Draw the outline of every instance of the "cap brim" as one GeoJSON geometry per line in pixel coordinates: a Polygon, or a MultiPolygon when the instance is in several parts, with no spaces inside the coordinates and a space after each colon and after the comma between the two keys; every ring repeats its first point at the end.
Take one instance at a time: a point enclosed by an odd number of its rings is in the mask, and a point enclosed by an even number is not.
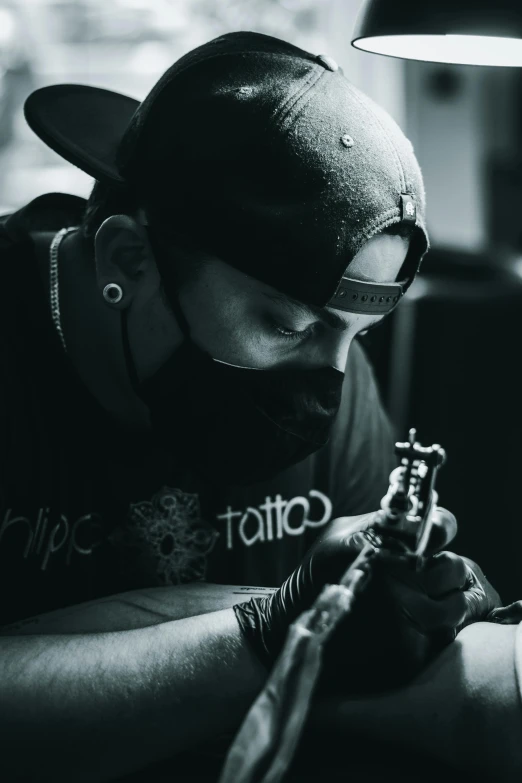
{"type": "Polygon", "coordinates": [[[120,174],[116,165],[117,148],[130,121],[139,104],[137,100],[119,93],[99,88],[75,84],[60,84],[41,88],[33,92],[24,103],[24,113],[29,126],[43,142],[65,159],[96,179],[118,186],[125,185],[125,180],[120,174]]]}

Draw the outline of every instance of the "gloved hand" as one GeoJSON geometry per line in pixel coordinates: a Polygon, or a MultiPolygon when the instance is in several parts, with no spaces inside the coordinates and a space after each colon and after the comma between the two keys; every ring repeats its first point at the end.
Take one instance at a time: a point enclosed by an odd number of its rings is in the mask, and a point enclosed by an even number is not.
{"type": "MultiPolygon", "coordinates": [[[[457,529],[455,517],[443,508],[436,508],[434,512],[432,529],[425,568],[420,572],[393,556],[375,559],[371,581],[356,601],[352,612],[338,627],[326,645],[323,667],[324,676],[350,692],[380,690],[402,684],[413,676],[467,624],[484,618],[501,600],[475,563],[450,552],[437,552],[453,538],[457,529]]],[[[282,648],[288,627],[303,611],[309,609],[325,584],[338,582],[367,541],[365,533],[374,521],[376,512],[351,518],[345,517],[332,521],[307,554],[301,564],[278,590],[268,597],[253,599],[234,608],[241,629],[261,659],[270,668],[282,648]]]]}
{"type": "Polygon", "coordinates": [[[522,600],[518,600],[508,605],[493,609],[487,616],[487,621],[506,625],[518,625],[522,620],[522,600]]]}
{"type": "MultiPolygon", "coordinates": [[[[418,674],[465,627],[475,622],[489,620],[494,610],[501,606],[500,596],[486,578],[480,567],[470,559],[448,551],[441,551],[428,558],[422,571],[418,572],[407,564],[394,562],[394,558],[381,559],[376,564],[373,580],[355,607],[351,618],[335,632],[330,641],[330,649],[326,650],[325,667],[329,660],[332,673],[337,666],[335,659],[335,644],[343,644],[343,635],[350,631],[358,638],[363,638],[363,644],[352,651],[349,657],[351,666],[345,677],[337,680],[338,684],[344,682],[345,689],[354,692],[382,691],[394,687],[401,687],[418,674]]],[[[440,507],[437,512],[441,519],[450,513],[440,507]]],[[[436,537],[440,537],[442,531],[436,531],[436,537]]]]}
{"type": "Polygon", "coordinates": [[[455,630],[455,635],[466,626],[479,621],[497,621],[506,624],[513,624],[522,619],[518,608],[519,602],[503,608],[499,594],[489,582],[478,564],[469,558],[462,556],[461,559],[468,568],[469,580],[469,586],[464,595],[467,605],[464,620],[455,630]],[[513,619],[518,615],[519,619],[513,619]]]}

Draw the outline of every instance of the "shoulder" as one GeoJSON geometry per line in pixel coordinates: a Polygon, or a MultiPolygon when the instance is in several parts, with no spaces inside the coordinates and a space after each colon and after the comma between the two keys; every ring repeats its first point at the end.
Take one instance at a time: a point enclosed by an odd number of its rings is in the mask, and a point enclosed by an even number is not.
{"type": "Polygon", "coordinates": [[[4,248],[28,239],[31,231],[55,231],[65,226],[76,225],[81,221],[86,204],[85,199],[68,194],[56,193],[48,193],[40,196],[18,209],[0,215],[0,246],[4,248]]]}

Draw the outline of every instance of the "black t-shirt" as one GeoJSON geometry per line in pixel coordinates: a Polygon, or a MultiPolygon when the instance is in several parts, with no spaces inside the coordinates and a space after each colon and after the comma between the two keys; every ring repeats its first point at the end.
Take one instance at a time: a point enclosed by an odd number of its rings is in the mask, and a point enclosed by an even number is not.
{"type": "Polygon", "coordinates": [[[389,473],[395,465],[392,430],[381,406],[372,370],[360,345],[355,341],[350,349],[341,407],[328,446],[269,481],[240,489],[225,487],[211,491],[190,478],[177,476],[167,455],[149,441],[123,430],[101,407],[82,384],[62,348],[51,317],[49,294],[28,231],[48,231],[79,224],[85,200],[61,194],[46,194],[0,222],[1,297],[0,320],[0,625],[36,614],[129,589],[202,580],[215,583],[278,586],[297,565],[318,532],[334,517],[374,511],[387,490],[389,473]]]}

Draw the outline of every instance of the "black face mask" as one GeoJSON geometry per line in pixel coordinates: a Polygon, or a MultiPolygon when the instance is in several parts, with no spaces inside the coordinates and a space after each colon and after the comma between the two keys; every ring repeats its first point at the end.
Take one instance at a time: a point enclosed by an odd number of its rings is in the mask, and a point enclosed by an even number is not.
{"type": "Polygon", "coordinates": [[[126,311],[122,312],[123,342],[128,372],[136,392],[149,408],[154,437],[179,463],[180,470],[192,472],[213,485],[244,485],[266,480],[303,459],[326,444],[340,403],[344,374],[331,367],[311,370],[303,369],[253,369],[234,366],[214,359],[192,341],[186,321],[176,302],[175,313],[186,338],[183,344],[153,377],[142,383],[138,382],[127,335],[126,311]]]}

